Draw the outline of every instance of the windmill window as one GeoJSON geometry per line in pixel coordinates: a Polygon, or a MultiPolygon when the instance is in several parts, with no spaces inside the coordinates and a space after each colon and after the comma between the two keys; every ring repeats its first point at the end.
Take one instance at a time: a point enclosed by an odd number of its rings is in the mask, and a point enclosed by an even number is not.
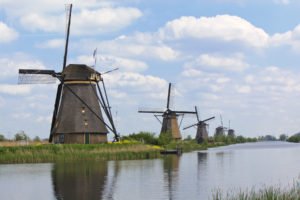
{"type": "Polygon", "coordinates": [[[86,119],[84,122],[85,127],[86,126],[88,126],[88,121],[86,119]]]}
{"type": "Polygon", "coordinates": [[[85,111],[86,112],[84,107],[83,106],[81,111],[83,115],[84,113],[85,115],[85,111]]]}

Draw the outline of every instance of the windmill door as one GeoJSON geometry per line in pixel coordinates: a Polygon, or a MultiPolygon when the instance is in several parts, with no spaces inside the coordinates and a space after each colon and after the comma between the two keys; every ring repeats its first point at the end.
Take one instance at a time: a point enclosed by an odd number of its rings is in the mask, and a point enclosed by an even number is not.
{"type": "Polygon", "coordinates": [[[85,144],[89,144],[90,140],[89,135],[88,133],[85,133],[85,144]]]}

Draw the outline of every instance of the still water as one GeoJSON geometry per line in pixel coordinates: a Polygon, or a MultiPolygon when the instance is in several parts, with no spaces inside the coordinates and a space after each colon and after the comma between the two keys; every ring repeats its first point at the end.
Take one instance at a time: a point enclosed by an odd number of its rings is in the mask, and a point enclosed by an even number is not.
{"type": "Polygon", "coordinates": [[[35,164],[20,164],[0,165],[0,200],[13,199],[98,199],[120,199],[124,200],[157,199],[183,199],[187,200],[198,199],[211,199],[213,190],[219,189],[226,191],[234,191],[241,189],[259,188],[264,186],[279,185],[285,187],[299,181],[300,169],[300,144],[296,144],[280,142],[260,142],[234,145],[211,149],[205,151],[186,153],[181,156],[167,156],[162,159],[95,162],[57,163],[35,164]]]}

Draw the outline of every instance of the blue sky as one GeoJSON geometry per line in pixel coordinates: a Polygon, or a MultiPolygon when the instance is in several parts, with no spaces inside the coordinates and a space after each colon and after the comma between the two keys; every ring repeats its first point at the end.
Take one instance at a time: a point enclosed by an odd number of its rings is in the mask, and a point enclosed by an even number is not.
{"type": "MultiPolygon", "coordinates": [[[[193,110],[196,104],[199,108],[201,119],[216,116],[215,120],[210,123],[210,135],[214,134],[214,128],[220,124],[219,114],[223,114],[223,124],[227,125],[229,120],[237,133],[249,137],[256,137],[260,135],[271,134],[278,136],[283,133],[291,135],[300,131],[300,104],[298,100],[300,96],[300,70],[298,66],[300,62],[300,1],[286,0],[202,0],[186,1],[166,0],[162,1],[156,0],[97,1],[93,0],[78,1],[44,0],[24,0],[18,1],[0,0],[0,98],[0,133],[10,138],[20,130],[24,130],[31,138],[37,135],[43,138],[48,138],[57,85],[17,85],[17,73],[19,68],[35,68],[61,70],[63,58],[65,31],[65,3],[73,3],[73,10],[68,63],[94,64],[92,56],[94,49],[98,47],[97,68],[100,73],[119,66],[119,70],[104,76],[118,130],[123,135],[140,131],[149,131],[159,133],[160,125],[152,115],[137,113],[138,108],[165,109],[168,82],[174,83],[175,89],[173,108],[179,110],[193,110]]],[[[187,116],[183,122],[182,127],[195,122],[195,117],[187,116]]],[[[195,135],[195,128],[182,132],[183,137],[195,135]]]]}

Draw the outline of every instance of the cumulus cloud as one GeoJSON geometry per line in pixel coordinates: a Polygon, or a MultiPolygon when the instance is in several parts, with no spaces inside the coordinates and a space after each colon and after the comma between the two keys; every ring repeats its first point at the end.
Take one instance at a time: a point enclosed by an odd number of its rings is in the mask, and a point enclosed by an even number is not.
{"type": "MultiPolygon", "coordinates": [[[[88,35],[92,35],[111,32],[114,31],[119,30],[131,24],[135,20],[142,16],[142,12],[136,8],[132,8],[118,7],[116,8],[101,8],[93,10],[85,9],[80,10],[80,12],[74,12],[72,15],[71,24],[71,33],[77,35],[87,34],[88,35]]],[[[22,16],[20,20],[22,26],[26,29],[32,31],[37,31],[54,32],[63,33],[65,30],[65,14],[57,15],[34,13],[29,13],[29,14],[22,16]]]]}
{"type": "Polygon", "coordinates": [[[41,62],[36,60],[32,60],[25,58],[23,61],[22,57],[23,56],[19,54],[16,54],[11,57],[13,58],[0,58],[0,68],[1,72],[0,75],[0,79],[16,76],[18,75],[18,71],[20,68],[25,69],[45,69],[45,67],[41,62]],[[21,56],[19,57],[18,55],[19,55],[21,56]]]}
{"type": "Polygon", "coordinates": [[[5,94],[16,95],[20,95],[29,94],[31,90],[31,87],[28,85],[15,85],[1,84],[0,87],[0,92],[5,94]]]}
{"type": "MultiPolygon", "coordinates": [[[[146,63],[141,61],[130,59],[118,57],[110,55],[98,55],[97,58],[97,65],[100,70],[107,70],[112,69],[118,67],[120,71],[136,72],[140,72],[146,70],[148,67],[146,63]]],[[[94,60],[93,56],[84,56],[84,55],[78,57],[76,62],[83,63],[89,65],[94,65],[94,60]]]]}
{"type": "Polygon", "coordinates": [[[208,69],[220,70],[225,71],[243,71],[249,67],[249,64],[245,63],[241,58],[237,57],[229,57],[217,56],[205,54],[204,54],[202,55],[201,55],[197,58],[194,61],[185,63],[184,67],[185,66],[187,68],[204,67],[208,69]]]}
{"type": "Polygon", "coordinates": [[[64,47],[65,41],[64,39],[50,39],[52,40],[48,40],[42,43],[41,43],[34,45],[39,48],[60,48],[64,47]]]}
{"type": "Polygon", "coordinates": [[[158,92],[160,89],[164,89],[167,88],[168,83],[163,79],[161,78],[148,75],[144,75],[137,73],[129,72],[125,72],[127,73],[120,73],[108,74],[105,78],[105,80],[109,82],[107,83],[113,86],[111,87],[119,87],[117,86],[126,87],[134,87],[136,91],[153,91],[154,87],[158,92]]]}
{"type": "Polygon", "coordinates": [[[276,3],[279,4],[283,4],[287,5],[291,3],[291,0],[272,0],[276,3]]]}
{"type": "Polygon", "coordinates": [[[18,38],[18,33],[14,29],[9,27],[4,23],[0,21],[0,31],[1,35],[0,40],[0,44],[3,43],[7,43],[18,38]]]}
{"type": "Polygon", "coordinates": [[[52,120],[52,115],[47,115],[49,116],[39,116],[36,118],[36,122],[44,122],[42,121],[49,122],[49,124],[52,120]]]}
{"type": "Polygon", "coordinates": [[[32,116],[31,113],[14,113],[16,114],[12,114],[12,117],[16,119],[27,119],[31,117],[32,116]]]}
{"type": "Polygon", "coordinates": [[[218,15],[214,17],[202,17],[198,18],[191,16],[184,16],[178,19],[173,20],[168,22],[165,26],[158,31],[159,38],[163,40],[177,40],[189,38],[202,39],[212,38],[228,42],[234,41],[238,41],[243,43],[248,46],[253,47],[265,47],[268,45],[269,35],[262,29],[256,27],[249,22],[242,18],[237,16],[223,15],[218,15]]]}
{"type": "Polygon", "coordinates": [[[277,33],[272,36],[270,42],[271,40],[271,45],[276,47],[277,46],[287,45],[291,46],[294,51],[300,52],[300,25],[297,25],[293,30],[285,32],[286,33],[277,33]]]}
{"type": "Polygon", "coordinates": [[[169,61],[177,59],[180,53],[172,48],[164,44],[160,44],[156,42],[152,42],[145,39],[142,43],[136,36],[132,36],[130,37],[121,37],[117,38],[114,40],[101,42],[99,45],[99,48],[106,53],[121,56],[135,57],[140,56],[144,58],[152,58],[159,59],[165,61],[169,61]]]}
{"type": "Polygon", "coordinates": [[[238,93],[247,94],[251,92],[251,87],[247,85],[236,85],[235,88],[238,93]]]}

